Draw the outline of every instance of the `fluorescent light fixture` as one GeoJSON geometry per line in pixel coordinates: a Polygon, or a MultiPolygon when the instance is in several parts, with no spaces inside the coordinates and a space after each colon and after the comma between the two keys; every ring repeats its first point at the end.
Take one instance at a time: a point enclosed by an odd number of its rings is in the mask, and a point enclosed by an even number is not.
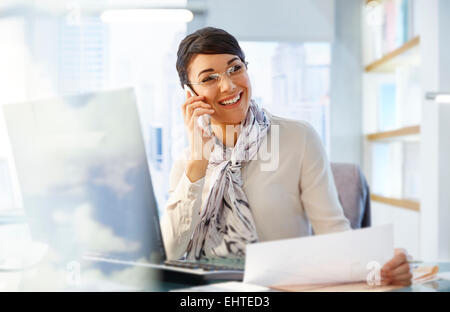
{"type": "Polygon", "coordinates": [[[450,104],[450,94],[440,94],[442,95],[437,95],[435,99],[436,102],[439,103],[445,103],[450,104]]]}
{"type": "Polygon", "coordinates": [[[192,21],[193,17],[193,13],[191,11],[184,9],[117,9],[115,10],[109,10],[105,11],[101,14],[101,18],[102,22],[107,23],[143,23],[166,22],[188,22],[192,21]]]}

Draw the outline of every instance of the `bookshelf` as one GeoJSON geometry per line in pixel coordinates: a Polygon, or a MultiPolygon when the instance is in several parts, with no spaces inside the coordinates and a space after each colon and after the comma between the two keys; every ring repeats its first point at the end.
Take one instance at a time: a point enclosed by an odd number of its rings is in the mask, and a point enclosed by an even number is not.
{"type": "Polygon", "coordinates": [[[371,200],[382,203],[392,206],[408,209],[410,210],[419,212],[420,210],[420,202],[414,200],[402,199],[387,197],[375,194],[371,194],[371,200]]]}
{"type": "Polygon", "coordinates": [[[405,127],[393,130],[373,133],[369,134],[366,135],[366,139],[369,141],[375,141],[391,139],[399,139],[403,137],[410,136],[408,137],[414,136],[414,139],[418,139],[417,137],[420,133],[420,125],[415,125],[417,126],[413,126],[405,127]]]}
{"type": "Polygon", "coordinates": [[[375,0],[362,2],[363,6],[362,32],[363,38],[363,62],[362,66],[363,86],[362,94],[363,116],[363,170],[369,183],[371,193],[373,224],[394,223],[395,245],[404,247],[414,256],[418,255],[419,245],[421,204],[420,189],[420,154],[422,131],[421,119],[422,89],[420,75],[422,39],[419,30],[420,25],[417,21],[416,0],[375,0]]]}
{"type": "Polygon", "coordinates": [[[363,111],[363,168],[371,188],[372,210],[372,225],[394,223],[394,246],[406,248],[413,257],[419,259],[438,259],[448,261],[450,257],[450,232],[449,221],[450,193],[448,189],[450,182],[450,144],[448,138],[450,131],[450,75],[448,69],[450,62],[450,37],[445,35],[449,28],[450,5],[448,0],[431,1],[425,0],[373,0],[361,2],[363,9],[362,29],[363,57],[361,68],[363,79],[362,99],[363,111]],[[408,196],[400,186],[415,181],[420,181],[414,196],[408,196]],[[376,180],[385,182],[388,186],[377,191],[376,180]],[[383,110],[386,101],[393,105],[399,109],[383,110]],[[377,163],[384,163],[387,159],[391,162],[387,168],[376,167],[377,163]],[[383,87],[388,96],[381,97],[385,103],[379,100],[378,96],[383,87]],[[394,98],[388,91],[400,90],[400,96],[394,98]],[[408,87],[413,80],[419,89],[414,90],[408,87]],[[392,118],[383,120],[383,113],[391,114],[392,118]],[[406,159],[400,157],[402,150],[406,151],[406,159]],[[415,74],[407,68],[414,67],[418,68],[415,74]],[[398,14],[392,14],[400,8],[404,10],[398,14]],[[372,152],[377,149],[382,152],[377,155],[372,152]],[[409,115],[414,115],[413,118],[404,118],[409,115]],[[440,99],[435,98],[439,93],[440,99]],[[368,8],[369,1],[372,7],[368,8]]]}
{"type": "Polygon", "coordinates": [[[420,65],[420,55],[419,51],[420,45],[420,36],[416,36],[416,37],[403,44],[403,45],[388,53],[376,60],[365,66],[365,72],[395,72],[395,69],[402,65],[409,64],[420,65]]]}
{"type": "MultiPolygon", "coordinates": [[[[420,122],[420,112],[416,116],[414,120],[408,120],[404,118],[411,114],[412,102],[408,96],[411,89],[409,85],[414,71],[410,68],[418,68],[421,62],[420,51],[421,38],[414,26],[414,0],[379,0],[375,1],[364,1],[366,8],[369,2],[377,8],[370,13],[380,15],[374,19],[382,23],[363,26],[364,41],[364,89],[362,93],[366,93],[363,105],[366,116],[363,116],[365,126],[364,133],[365,156],[364,167],[370,183],[372,176],[371,171],[378,170],[374,163],[378,155],[374,155],[377,145],[397,145],[394,150],[385,153],[399,155],[405,153],[400,145],[404,142],[413,142],[420,144],[421,127],[420,122]]],[[[400,207],[420,211],[419,198],[411,198],[398,191],[401,187],[397,186],[397,194],[384,194],[371,185],[377,195],[373,196],[372,200],[386,204],[393,207],[400,207]]],[[[390,175],[403,175],[394,179],[400,184],[404,184],[402,180],[407,179],[401,172],[407,170],[406,168],[392,168],[388,171],[390,175]]],[[[414,98],[415,110],[420,111],[421,96],[420,84],[416,82],[415,87],[416,94],[414,98]]],[[[394,161],[400,166],[404,165],[405,159],[394,161]]],[[[386,180],[392,177],[385,177],[386,180]]]]}

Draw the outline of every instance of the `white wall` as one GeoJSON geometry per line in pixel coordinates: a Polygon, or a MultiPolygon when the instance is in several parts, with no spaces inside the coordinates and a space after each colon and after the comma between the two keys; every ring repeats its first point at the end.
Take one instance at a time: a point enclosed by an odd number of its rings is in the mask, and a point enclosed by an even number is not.
{"type": "MultiPolygon", "coordinates": [[[[450,128],[450,104],[438,104],[432,101],[424,100],[422,108],[422,126],[421,130],[422,142],[421,164],[422,172],[422,185],[420,223],[420,252],[423,259],[435,259],[450,260],[450,194],[449,190],[450,182],[450,142],[449,138],[450,128]]],[[[421,34],[422,78],[422,84],[424,92],[437,91],[450,92],[450,37],[448,33],[450,26],[450,0],[418,0],[418,11],[421,16],[421,34]]]]}
{"type": "Polygon", "coordinates": [[[242,41],[294,41],[298,42],[305,41],[332,41],[334,33],[334,0],[243,0],[229,0],[225,1],[215,0],[211,0],[207,2],[207,8],[208,12],[206,20],[207,25],[225,29],[242,41]]]}
{"type": "Polygon", "coordinates": [[[335,38],[332,48],[332,58],[330,94],[331,99],[330,112],[330,160],[334,162],[345,162],[354,163],[362,166],[362,127],[361,123],[362,113],[362,49],[361,38],[362,8],[361,10],[362,1],[358,0],[336,0],[335,9],[335,38]]]}

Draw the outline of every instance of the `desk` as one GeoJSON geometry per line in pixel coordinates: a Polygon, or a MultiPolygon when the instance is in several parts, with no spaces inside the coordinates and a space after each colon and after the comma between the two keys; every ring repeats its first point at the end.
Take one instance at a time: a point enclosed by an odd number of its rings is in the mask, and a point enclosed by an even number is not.
{"type": "MultiPolygon", "coordinates": [[[[391,291],[393,292],[450,292],[450,280],[436,280],[438,281],[433,281],[425,283],[402,288],[391,291]]],[[[161,282],[160,287],[158,291],[167,291],[181,288],[185,287],[189,287],[189,285],[184,285],[180,283],[176,283],[172,284],[167,282],[161,282]]],[[[438,263],[423,263],[423,265],[439,265],[439,272],[450,272],[450,262],[442,262],[438,263]]]]}
{"type": "MultiPolygon", "coordinates": [[[[81,283],[77,283],[76,276],[71,273],[66,271],[66,266],[64,265],[58,269],[54,266],[49,266],[48,263],[43,263],[40,267],[33,270],[28,270],[25,272],[14,272],[10,273],[0,272],[0,291],[139,291],[162,292],[194,286],[188,281],[163,281],[156,271],[141,267],[117,265],[110,265],[105,272],[109,272],[109,274],[100,274],[96,267],[91,267],[81,270],[81,283]]],[[[438,280],[419,285],[415,285],[395,290],[395,292],[450,292],[450,281],[446,280],[438,280]]],[[[440,263],[426,263],[423,265],[438,265],[440,272],[450,272],[450,262],[442,262],[440,263]]]]}
{"type": "MultiPolygon", "coordinates": [[[[433,281],[426,283],[403,288],[393,291],[395,292],[450,292],[450,280],[438,280],[437,281],[433,281]]],[[[450,272],[450,262],[442,262],[438,263],[424,263],[424,265],[439,265],[439,272],[450,272]]]]}

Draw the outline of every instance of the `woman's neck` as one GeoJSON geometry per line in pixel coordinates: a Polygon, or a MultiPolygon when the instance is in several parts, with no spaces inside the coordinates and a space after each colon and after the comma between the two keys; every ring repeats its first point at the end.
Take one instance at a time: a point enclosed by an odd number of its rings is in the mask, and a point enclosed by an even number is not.
{"type": "Polygon", "coordinates": [[[229,147],[234,147],[240,134],[241,126],[240,124],[228,124],[217,122],[211,119],[211,126],[215,136],[222,141],[223,145],[229,147]]]}

